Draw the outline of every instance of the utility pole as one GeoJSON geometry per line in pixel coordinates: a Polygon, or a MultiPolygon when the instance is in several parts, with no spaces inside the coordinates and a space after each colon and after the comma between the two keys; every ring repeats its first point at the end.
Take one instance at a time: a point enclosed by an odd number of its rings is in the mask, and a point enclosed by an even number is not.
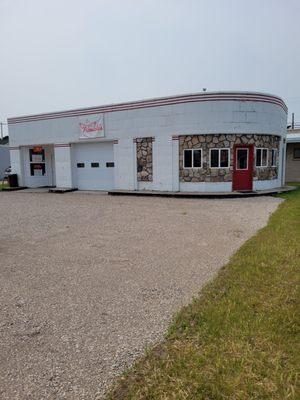
{"type": "Polygon", "coordinates": [[[3,125],[7,125],[3,122],[0,122],[1,136],[1,141],[3,138],[3,125]]]}
{"type": "Polygon", "coordinates": [[[292,113],[292,130],[294,130],[294,113],[292,113]]]}

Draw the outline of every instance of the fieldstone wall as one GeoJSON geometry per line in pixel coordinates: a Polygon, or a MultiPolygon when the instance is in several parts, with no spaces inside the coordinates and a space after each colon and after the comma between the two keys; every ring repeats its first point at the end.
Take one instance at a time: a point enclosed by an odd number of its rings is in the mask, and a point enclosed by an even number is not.
{"type": "Polygon", "coordinates": [[[152,137],[147,138],[140,138],[136,139],[137,161],[137,181],[153,181],[153,166],[152,143],[152,137]]]}
{"type": "Polygon", "coordinates": [[[254,180],[266,180],[277,179],[278,175],[278,171],[279,165],[278,166],[279,158],[279,153],[280,137],[276,136],[264,135],[253,135],[257,137],[255,143],[256,148],[257,147],[270,149],[268,151],[268,167],[258,167],[254,168],[254,180]],[[272,155],[271,149],[277,149],[277,156],[276,167],[271,167],[272,155]]]}
{"type": "Polygon", "coordinates": [[[234,135],[194,135],[192,136],[179,136],[179,173],[181,182],[227,182],[232,180],[232,172],[230,168],[224,169],[209,169],[209,148],[230,148],[234,135]],[[202,149],[202,168],[190,169],[183,169],[183,153],[184,149],[202,149]]]}
{"type": "MultiPolygon", "coordinates": [[[[256,147],[269,148],[268,166],[266,167],[255,168],[255,160],[254,163],[254,180],[262,180],[277,179],[278,167],[271,167],[271,149],[279,149],[280,137],[276,136],[250,134],[246,135],[236,134],[219,134],[214,135],[199,135],[179,136],[179,173],[181,182],[228,182],[232,181],[233,162],[233,146],[236,144],[252,144],[256,147]],[[230,148],[230,168],[211,169],[209,166],[209,150],[212,148],[230,148]],[[202,168],[183,169],[183,153],[184,149],[202,149],[202,168]]],[[[279,157],[277,153],[277,161],[279,157]]]]}

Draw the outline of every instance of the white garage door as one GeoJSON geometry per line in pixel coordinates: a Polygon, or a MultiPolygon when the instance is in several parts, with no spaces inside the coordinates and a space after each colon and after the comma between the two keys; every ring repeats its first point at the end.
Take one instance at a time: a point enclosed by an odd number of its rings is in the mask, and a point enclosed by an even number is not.
{"type": "Polygon", "coordinates": [[[103,142],[101,143],[83,143],[74,145],[74,176],[76,180],[78,189],[83,190],[111,190],[114,186],[114,167],[113,142],[103,142]]]}

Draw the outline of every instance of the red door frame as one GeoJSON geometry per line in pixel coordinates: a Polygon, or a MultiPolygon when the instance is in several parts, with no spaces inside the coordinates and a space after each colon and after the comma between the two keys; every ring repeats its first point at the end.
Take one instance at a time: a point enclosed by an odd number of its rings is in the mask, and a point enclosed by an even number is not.
{"type": "Polygon", "coordinates": [[[244,144],[235,144],[233,148],[234,153],[233,156],[233,173],[232,190],[238,190],[253,191],[253,173],[254,151],[254,145],[244,144]],[[237,164],[237,149],[248,149],[248,162],[247,169],[239,170],[236,168],[237,164]]]}

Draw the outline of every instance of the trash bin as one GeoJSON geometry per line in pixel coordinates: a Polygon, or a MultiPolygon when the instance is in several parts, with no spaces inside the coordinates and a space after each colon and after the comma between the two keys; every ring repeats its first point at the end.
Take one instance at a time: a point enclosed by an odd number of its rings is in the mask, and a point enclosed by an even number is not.
{"type": "Polygon", "coordinates": [[[18,175],[16,174],[11,174],[9,175],[8,176],[8,181],[9,187],[18,187],[18,175]]]}

